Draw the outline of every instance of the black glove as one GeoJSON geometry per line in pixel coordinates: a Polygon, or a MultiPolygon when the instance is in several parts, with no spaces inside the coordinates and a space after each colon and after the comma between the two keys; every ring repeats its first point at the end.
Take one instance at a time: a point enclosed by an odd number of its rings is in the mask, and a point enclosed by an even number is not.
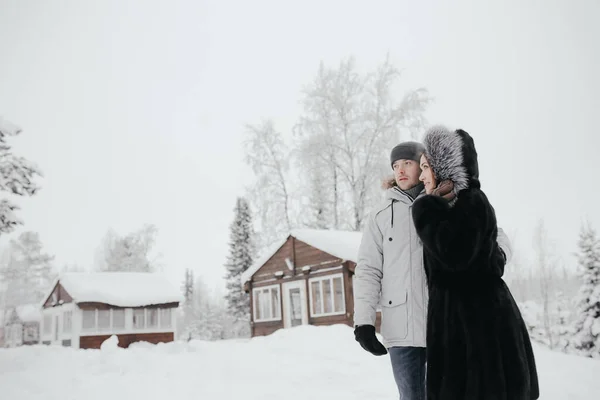
{"type": "Polygon", "coordinates": [[[356,326],[354,332],[355,336],[355,340],[367,351],[377,356],[379,356],[387,354],[387,350],[377,338],[376,333],[375,327],[371,325],[363,325],[359,326],[356,326]]]}

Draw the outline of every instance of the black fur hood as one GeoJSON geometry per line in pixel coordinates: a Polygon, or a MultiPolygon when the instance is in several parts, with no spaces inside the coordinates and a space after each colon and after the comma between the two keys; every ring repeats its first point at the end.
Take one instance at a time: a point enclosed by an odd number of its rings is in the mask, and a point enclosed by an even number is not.
{"type": "Polygon", "coordinates": [[[477,155],[473,139],[468,133],[460,129],[452,131],[441,125],[430,127],[425,134],[423,141],[426,151],[425,155],[433,171],[438,182],[445,180],[452,180],[454,184],[454,190],[456,193],[468,188],[480,188],[477,155]]]}

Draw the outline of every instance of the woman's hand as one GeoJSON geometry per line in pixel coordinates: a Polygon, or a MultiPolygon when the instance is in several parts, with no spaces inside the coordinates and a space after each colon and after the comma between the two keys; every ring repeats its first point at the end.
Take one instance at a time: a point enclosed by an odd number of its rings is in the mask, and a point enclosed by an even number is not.
{"type": "Polygon", "coordinates": [[[431,193],[431,195],[441,197],[449,201],[453,200],[456,196],[453,190],[455,186],[451,180],[443,180],[431,193]]]}

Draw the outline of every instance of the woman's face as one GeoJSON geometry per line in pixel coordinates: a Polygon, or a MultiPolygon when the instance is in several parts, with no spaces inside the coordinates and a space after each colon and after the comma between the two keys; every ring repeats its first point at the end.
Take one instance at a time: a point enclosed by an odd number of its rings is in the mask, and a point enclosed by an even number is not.
{"type": "Polygon", "coordinates": [[[437,184],[432,170],[425,156],[423,154],[420,160],[420,166],[422,171],[420,175],[419,180],[424,183],[426,193],[429,194],[436,188],[437,184]]]}

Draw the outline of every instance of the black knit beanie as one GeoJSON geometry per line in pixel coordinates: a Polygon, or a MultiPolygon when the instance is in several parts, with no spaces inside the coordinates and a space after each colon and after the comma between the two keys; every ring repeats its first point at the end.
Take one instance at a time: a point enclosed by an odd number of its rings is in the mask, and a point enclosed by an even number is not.
{"type": "Polygon", "coordinates": [[[411,142],[404,142],[396,146],[392,149],[390,157],[390,161],[392,168],[395,161],[403,159],[406,160],[411,160],[419,162],[421,156],[425,151],[425,147],[421,143],[415,142],[409,141],[411,142]]]}

